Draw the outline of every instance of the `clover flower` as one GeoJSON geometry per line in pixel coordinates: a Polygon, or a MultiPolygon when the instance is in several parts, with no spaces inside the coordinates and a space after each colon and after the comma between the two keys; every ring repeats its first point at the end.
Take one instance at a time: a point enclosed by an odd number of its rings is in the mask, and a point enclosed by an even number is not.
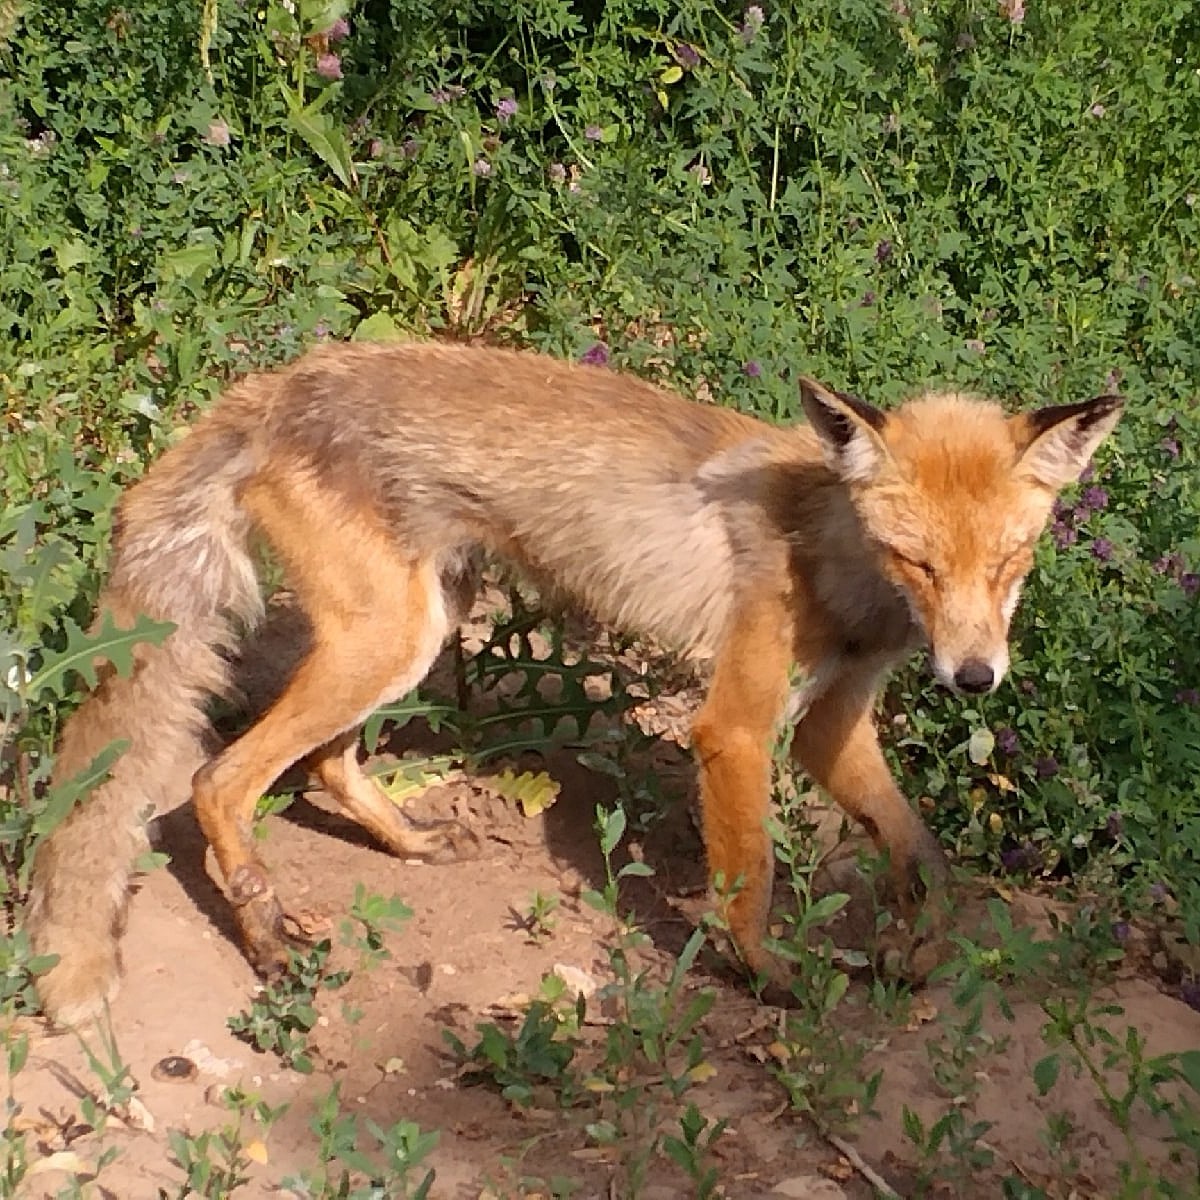
{"type": "Polygon", "coordinates": [[[1038,778],[1045,779],[1051,778],[1055,776],[1059,773],[1060,767],[1056,758],[1052,755],[1046,755],[1038,758],[1035,763],[1035,772],[1038,778]]]}
{"type": "Polygon", "coordinates": [[[761,30],[765,22],[765,16],[762,7],[756,4],[748,6],[745,11],[743,23],[740,29],[740,35],[744,43],[749,44],[761,30]]]}
{"type": "Polygon", "coordinates": [[[315,66],[316,73],[321,77],[330,81],[336,81],[342,79],[343,75],[340,59],[337,54],[331,52],[317,55],[315,66]]]}

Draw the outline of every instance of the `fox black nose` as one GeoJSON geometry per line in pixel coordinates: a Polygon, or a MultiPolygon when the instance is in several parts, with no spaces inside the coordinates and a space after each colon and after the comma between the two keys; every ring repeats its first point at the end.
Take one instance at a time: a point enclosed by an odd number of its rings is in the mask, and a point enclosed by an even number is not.
{"type": "Polygon", "coordinates": [[[994,672],[989,664],[979,659],[968,659],[959,667],[954,676],[955,685],[961,692],[976,694],[985,693],[992,688],[994,681],[994,672]]]}

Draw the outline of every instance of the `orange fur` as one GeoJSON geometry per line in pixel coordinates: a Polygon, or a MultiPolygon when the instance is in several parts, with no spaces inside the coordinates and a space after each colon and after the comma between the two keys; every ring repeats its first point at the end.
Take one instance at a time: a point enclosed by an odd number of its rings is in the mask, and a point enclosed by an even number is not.
{"type": "Polygon", "coordinates": [[[1120,413],[1115,397],[1007,418],[997,406],[949,395],[920,398],[887,415],[805,379],[801,397],[810,424],[788,430],[689,401],[625,375],[510,351],[430,345],[324,347],[282,371],[243,380],[121,500],[103,609],[125,625],[142,612],[178,626],[162,647],[140,647],[132,678],[109,675],[65,727],[57,778],[73,776],[118,736],[131,744],[111,775],[53,834],[37,855],[27,924],[36,950],[61,956],[39,983],[47,1012],[69,1024],[93,1015],[118,983],[117,935],[146,812],[169,805],[180,763],[191,765],[198,820],[217,857],[251,962],[267,971],[285,961],[287,921],[252,845],[251,821],[257,797],[291,764],[304,759],[349,815],[397,854],[443,857],[471,850],[462,830],[414,831],[362,773],[355,756],[357,730],[371,710],[419,684],[469,600],[473,558],[480,550],[507,559],[599,619],[714,658],[711,690],[694,727],[710,870],[727,890],[730,931],[752,967],[770,967],[763,943],[772,883],[768,835],[770,745],[785,702],[792,663],[805,675],[793,751],[813,777],[885,847],[905,896],[923,867],[936,880],[945,869],[940,850],[887,771],[871,720],[881,676],[922,639],[929,643],[938,677],[963,692],[994,689],[1007,667],[1007,625],[1056,490],[1078,474],[1120,413]],[[274,549],[312,627],[312,645],[276,703],[241,739],[210,759],[203,701],[229,689],[223,649],[261,608],[247,541],[253,531],[274,549]]]}

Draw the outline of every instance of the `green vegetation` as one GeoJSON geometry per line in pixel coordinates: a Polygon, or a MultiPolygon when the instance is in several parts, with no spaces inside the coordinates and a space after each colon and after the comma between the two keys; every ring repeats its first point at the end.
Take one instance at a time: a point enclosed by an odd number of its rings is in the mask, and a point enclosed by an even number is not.
{"type": "MultiPolygon", "coordinates": [[[[118,493],[237,372],[288,359],[324,337],[479,336],[633,370],[711,400],[779,420],[793,419],[800,371],[887,404],[924,385],[990,392],[1023,407],[1122,391],[1128,413],[1091,475],[1061,503],[1015,623],[1013,677],[995,696],[969,703],[941,692],[918,663],[898,675],[885,701],[895,762],[958,863],[1095,897],[1101,930],[1066,932],[1111,962],[1130,916],[1172,922],[1185,942],[1200,943],[1200,304],[1200,6],[1193,1],[829,0],[761,6],[696,0],[448,0],[175,0],[122,6],[110,0],[0,0],[0,473],[0,896],[10,920],[0,944],[0,1000],[7,1015],[30,1011],[36,962],[18,928],[32,849],[91,781],[48,789],[53,740],[96,653],[129,668],[129,634],[85,635],[118,493]]],[[[660,1129],[640,1127],[701,1059],[694,1012],[676,1013],[678,979],[651,995],[621,945],[611,951],[623,1015],[608,1050],[620,1059],[622,1033],[663,1050],[654,1080],[622,1076],[591,1124],[637,1148],[625,1175],[633,1189],[649,1154],[667,1154],[710,1196],[714,1131],[696,1109],[660,1129]],[[667,1065],[663,1039],[682,1038],[683,1063],[667,1065]]],[[[1169,1115],[1194,1162],[1197,1120],[1159,1085],[1200,1083],[1194,1062],[1148,1060],[1138,1039],[1108,1042],[1084,1000],[1047,1001],[1045,1083],[1065,1066],[1091,1076],[1127,1137],[1134,1099],[1169,1115]]],[[[820,949],[784,1043],[781,1077],[792,1103],[824,1125],[871,1101],[877,1080],[849,1084],[863,1053],[856,1039],[827,1049],[840,1079],[815,1071],[803,1047],[828,1043],[847,979],[820,949]]],[[[966,1000],[935,1067],[963,1100],[934,1128],[910,1124],[922,1184],[962,1187],[989,1152],[970,1109],[972,1071],[1001,1044],[975,1000],[966,1000]]],[[[535,1050],[541,1080],[569,1075],[560,1007],[543,999],[515,1045],[478,1048],[508,1091],[535,1050]]],[[[175,1149],[198,1194],[225,1194],[242,1175],[236,1144],[175,1149]]],[[[838,902],[809,897],[807,854],[783,833],[800,903],[797,937],[830,916],[838,902]]],[[[428,1136],[407,1125],[372,1133],[399,1175],[429,1154],[428,1136]]],[[[0,1148],[0,1195],[12,1195],[25,1169],[25,1138],[10,1127],[0,1148]]],[[[1131,1150],[1126,1195],[1174,1194],[1161,1182],[1131,1150]]],[[[398,912],[361,912],[366,961],[383,955],[375,929],[398,912]]],[[[535,895],[526,918],[530,937],[550,936],[552,901],[535,895]]],[[[303,1057],[310,1005],[286,995],[302,1018],[283,1053],[303,1057]]],[[[337,1173],[311,1176],[312,1195],[352,1195],[337,1173]]],[[[6,1035],[10,1086],[25,1062],[24,1034],[6,1035]]],[[[1000,929],[1015,957],[1006,981],[1025,971],[1028,946],[1000,929]]],[[[322,1138],[356,1154],[331,1109],[322,1138]]],[[[1197,982],[1175,971],[1166,981],[1196,1002],[1197,982]]],[[[962,971],[998,960],[965,948],[962,971]]],[[[587,710],[579,680],[561,706],[587,710]]],[[[159,639],[167,630],[146,622],[133,636],[159,639]]],[[[309,992],[331,983],[312,962],[309,992]]],[[[471,678],[486,687],[491,658],[471,678]]]]}

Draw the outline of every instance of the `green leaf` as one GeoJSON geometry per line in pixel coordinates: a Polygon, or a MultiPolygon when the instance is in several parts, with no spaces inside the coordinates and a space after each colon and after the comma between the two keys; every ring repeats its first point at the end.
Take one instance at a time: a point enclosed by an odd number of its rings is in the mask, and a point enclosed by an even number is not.
{"type": "Polygon", "coordinates": [[[28,685],[27,694],[35,698],[45,690],[50,690],[57,696],[67,695],[66,679],[73,671],[81,674],[91,688],[98,684],[98,664],[107,659],[121,676],[127,677],[133,671],[134,649],[141,644],[160,645],[177,627],[171,622],[158,622],[140,615],[130,629],[118,628],[110,612],[102,616],[99,631],[87,634],[68,618],[64,623],[68,636],[68,646],[62,651],[48,654],[28,685]]]}
{"type": "Polygon", "coordinates": [[[1033,1068],[1033,1077],[1040,1096],[1045,1096],[1054,1086],[1059,1076],[1061,1061],[1058,1053],[1052,1053],[1038,1061],[1033,1068]]]}
{"type": "Polygon", "coordinates": [[[45,805],[33,819],[31,827],[35,837],[44,837],[56,828],[78,802],[108,778],[115,763],[129,746],[129,741],[121,740],[110,744],[82,771],[70,779],[52,788],[47,795],[45,805]]]}
{"type": "MultiPolygon", "coordinates": [[[[345,187],[349,188],[357,183],[357,176],[349,146],[344,133],[336,124],[330,115],[318,111],[319,101],[305,108],[298,108],[292,100],[293,107],[289,113],[289,124],[319,158],[329,167],[345,187]]],[[[324,92],[325,97],[333,93],[332,88],[324,92]]]]}
{"type": "Polygon", "coordinates": [[[1179,1068],[1185,1080],[1194,1091],[1200,1094],[1200,1051],[1190,1049],[1179,1054],[1179,1068]]]}
{"type": "Polygon", "coordinates": [[[379,311],[366,318],[357,325],[352,336],[353,341],[402,341],[408,339],[408,333],[399,327],[390,313],[383,311],[379,311]]]}

